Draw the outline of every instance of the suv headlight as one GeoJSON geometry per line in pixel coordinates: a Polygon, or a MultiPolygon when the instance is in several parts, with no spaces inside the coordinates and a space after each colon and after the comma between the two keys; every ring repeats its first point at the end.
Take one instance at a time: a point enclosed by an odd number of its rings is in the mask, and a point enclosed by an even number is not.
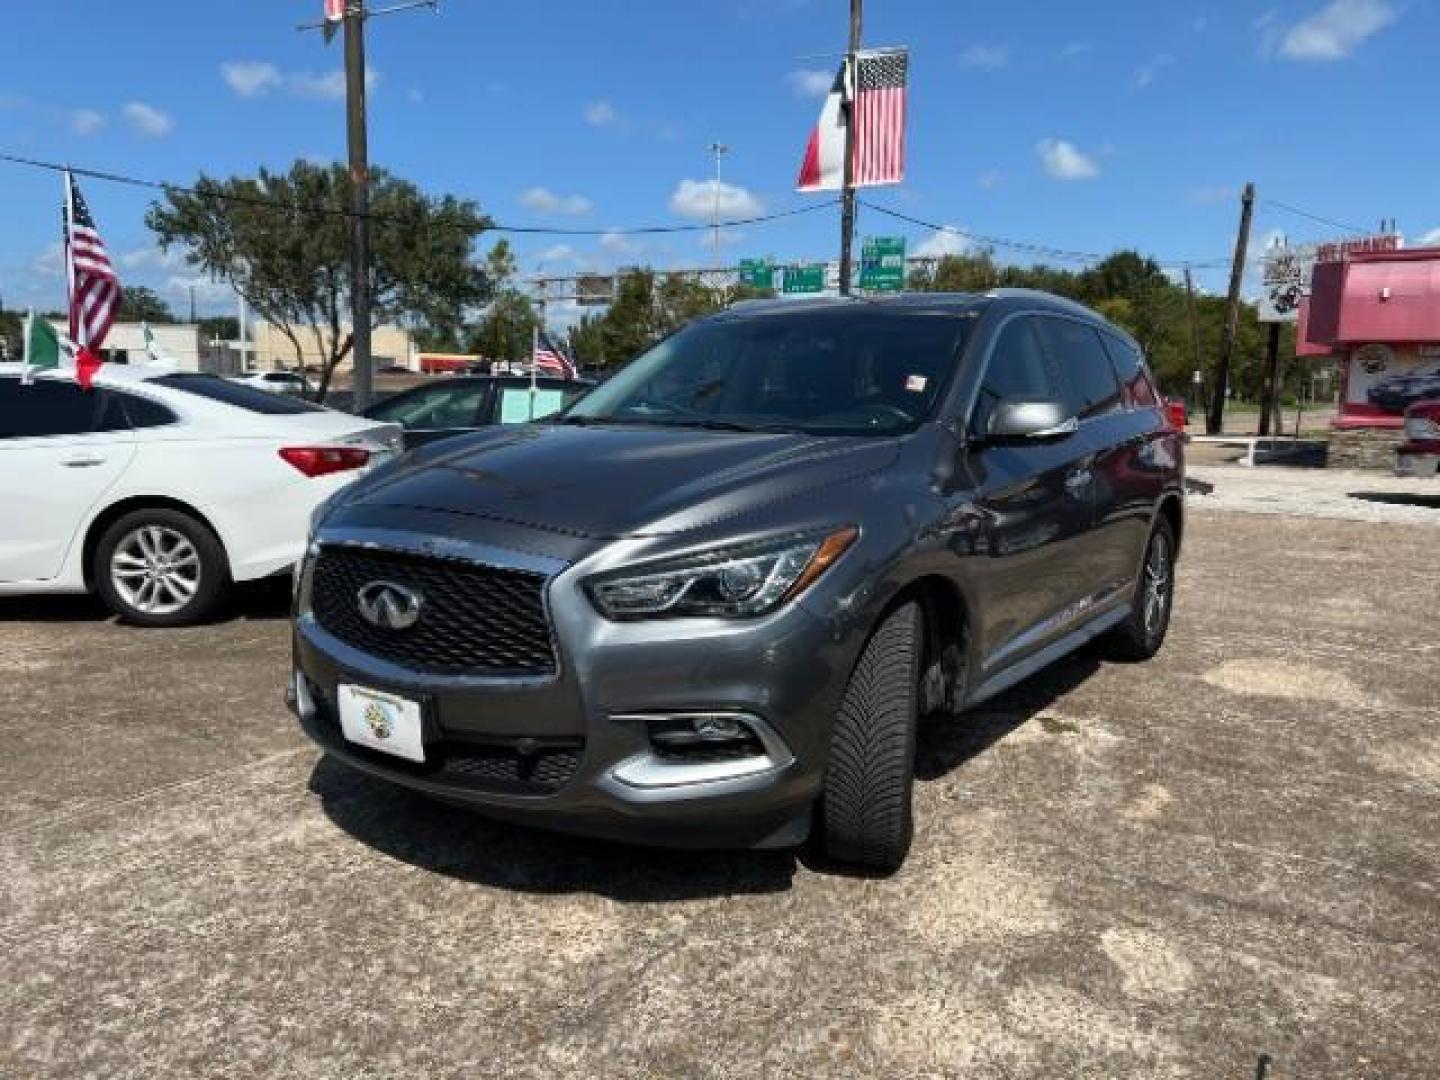
{"type": "Polygon", "coordinates": [[[715,550],[702,556],[682,560],[664,561],[596,575],[585,582],[586,591],[600,613],[612,619],[696,616],[750,617],[764,614],[800,594],[847,550],[858,536],[858,528],[847,526],[826,533],[793,535],[764,543],[715,550]]]}

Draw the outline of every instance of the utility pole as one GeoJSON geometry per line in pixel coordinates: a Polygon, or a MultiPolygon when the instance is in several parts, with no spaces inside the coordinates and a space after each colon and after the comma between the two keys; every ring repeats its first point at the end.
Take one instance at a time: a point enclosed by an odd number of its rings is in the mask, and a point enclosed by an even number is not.
{"type": "MultiPolygon", "coordinates": [[[[1184,271],[1185,283],[1187,295],[1187,309],[1193,359],[1193,370],[1195,377],[1199,378],[1202,368],[1200,338],[1196,307],[1196,301],[1191,268],[1187,265],[1184,271]]],[[[1192,407],[1197,413],[1200,408],[1200,385],[1195,385],[1195,399],[1192,407]]]]}
{"type": "Polygon", "coordinates": [[[345,65],[347,89],[347,138],[352,197],[351,273],[353,408],[358,414],[369,407],[373,396],[373,376],[371,348],[369,262],[369,184],[365,73],[364,24],[367,15],[363,0],[347,5],[344,22],[345,65]]]}
{"type": "Polygon", "coordinates": [[[322,30],[327,44],[331,39],[336,21],[343,18],[347,101],[347,139],[350,178],[352,183],[351,278],[352,354],[354,407],[357,412],[368,406],[373,395],[373,372],[371,350],[369,275],[369,179],[367,138],[364,27],[367,19],[423,7],[438,10],[438,0],[408,0],[375,10],[367,10],[365,0],[327,0],[325,21],[298,26],[301,31],[322,30]]]}
{"type": "Polygon", "coordinates": [[[1242,195],[1242,208],[1229,287],[1227,319],[1225,323],[1220,356],[1206,422],[1206,432],[1210,435],[1222,434],[1224,410],[1237,334],[1242,284],[1252,220],[1255,195],[1254,183],[1247,182],[1242,195]]]}
{"type": "MultiPolygon", "coordinates": [[[[1266,360],[1262,378],[1260,409],[1257,434],[1262,437],[1269,436],[1271,428],[1272,414],[1278,417],[1279,407],[1278,386],[1277,388],[1281,324],[1277,322],[1268,323],[1268,334],[1266,360]]],[[[1280,434],[1278,419],[1276,425],[1276,433],[1280,434]]]]}
{"type": "Polygon", "coordinates": [[[855,216],[854,159],[854,137],[855,115],[854,103],[857,57],[861,45],[863,16],[863,0],[850,0],[849,39],[846,62],[846,78],[847,90],[843,106],[846,110],[843,171],[840,260],[839,269],[839,291],[842,296],[851,295],[851,262],[855,216]]]}
{"type": "Polygon", "coordinates": [[[189,321],[191,325],[195,324],[196,320],[195,286],[193,284],[188,287],[189,301],[189,321]]]}
{"type": "Polygon", "coordinates": [[[714,156],[715,166],[713,213],[712,221],[713,229],[712,243],[714,255],[714,264],[718,270],[720,266],[720,248],[721,244],[720,231],[721,183],[721,159],[729,150],[728,146],[716,141],[711,143],[709,149],[714,156]]]}

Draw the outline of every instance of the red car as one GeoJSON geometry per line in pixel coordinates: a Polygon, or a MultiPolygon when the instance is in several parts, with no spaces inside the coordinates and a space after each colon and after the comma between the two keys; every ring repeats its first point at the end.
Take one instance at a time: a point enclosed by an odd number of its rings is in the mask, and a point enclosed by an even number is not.
{"type": "Polygon", "coordinates": [[[1406,442],[1397,449],[1396,473],[1403,476],[1440,477],[1440,398],[1431,398],[1414,403],[1406,409],[1404,427],[1406,442]]]}

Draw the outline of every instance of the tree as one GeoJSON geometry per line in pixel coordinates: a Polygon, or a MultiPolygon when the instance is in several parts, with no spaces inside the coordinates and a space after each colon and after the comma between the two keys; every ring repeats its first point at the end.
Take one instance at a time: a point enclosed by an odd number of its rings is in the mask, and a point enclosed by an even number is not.
{"type": "Polygon", "coordinates": [[[175,316],[166,302],[153,290],[144,286],[122,286],[120,300],[115,318],[118,322],[147,322],[157,324],[166,324],[176,322],[175,316]]]}
{"type": "Polygon", "coordinates": [[[198,320],[197,325],[203,342],[208,342],[213,340],[230,341],[235,341],[239,339],[240,335],[239,319],[235,316],[206,317],[198,320]]]}
{"type": "MultiPolygon", "coordinates": [[[[351,351],[349,272],[350,180],[346,167],[296,161],[285,174],[261,169],[257,176],[218,180],[202,175],[190,191],[171,190],[148,210],[146,221],[165,249],[180,245],[190,265],[234,287],[260,317],[273,324],[294,348],[297,366],[303,361],[306,338],[323,360],[316,398],[323,401],[335,370],[351,351]]],[[[371,316],[373,325],[406,319],[427,332],[455,332],[469,311],[489,298],[490,287],[483,270],[472,261],[473,242],[490,223],[472,202],[448,196],[430,198],[412,184],[378,168],[371,173],[371,316]]]]}
{"type": "Polygon", "coordinates": [[[4,342],[4,346],[0,353],[4,358],[17,361],[23,358],[24,340],[24,317],[18,312],[0,311],[0,337],[4,342]]]}
{"type": "Polygon", "coordinates": [[[492,359],[517,360],[530,357],[535,329],[541,324],[531,300],[516,285],[516,261],[507,241],[499,240],[486,257],[485,274],[492,290],[492,297],[483,317],[466,338],[466,351],[492,359]]]}

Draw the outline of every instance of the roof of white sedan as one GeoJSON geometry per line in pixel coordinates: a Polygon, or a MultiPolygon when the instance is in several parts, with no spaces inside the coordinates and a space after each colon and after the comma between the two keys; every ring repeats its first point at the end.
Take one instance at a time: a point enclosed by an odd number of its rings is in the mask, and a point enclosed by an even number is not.
{"type": "MultiPolygon", "coordinates": [[[[97,371],[95,381],[101,384],[126,385],[180,372],[178,368],[172,365],[148,363],[144,364],[104,364],[97,371]]],[[[33,374],[36,378],[58,379],[64,381],[75,381],[76,375],[75,369],[70,367],[34,369],[33,374]]],[[[23,375],[25,364],[17,362],[0,362],[0,376],[23,375]]]]}

